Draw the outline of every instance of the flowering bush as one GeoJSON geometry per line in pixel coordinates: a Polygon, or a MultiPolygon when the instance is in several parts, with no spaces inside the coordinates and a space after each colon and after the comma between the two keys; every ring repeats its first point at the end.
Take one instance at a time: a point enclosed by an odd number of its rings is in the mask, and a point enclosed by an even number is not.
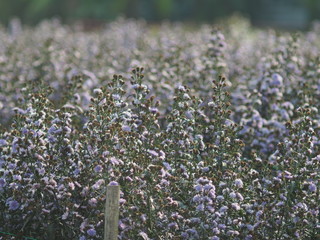
{"type": "Polygon", "coordinates": [[[181,26],[164,24],[156,31],[143,22],[118,20],[99,32],[84,32],[78,29],[60,25],[57,21],[44,22],[35,28],[9,33],[0,27],[0,122],[0,231],[45,239],[53,234],[60,239],[102,239],[104,228],[104,210],[106,187],[109,183],[121,185],[119,239],[320,239],[320,138],[320,86],[319,29],[317,25],[307,33],[296,35],[254,30],[243,20],[236,27],[229,23],[222,27],[225,32],[203,25],[200,29],[187,31],[181,26]]]}

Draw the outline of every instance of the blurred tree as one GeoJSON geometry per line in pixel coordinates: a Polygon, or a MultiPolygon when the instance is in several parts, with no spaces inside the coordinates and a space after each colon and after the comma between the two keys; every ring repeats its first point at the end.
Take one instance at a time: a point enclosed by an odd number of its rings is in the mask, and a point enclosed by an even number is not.
{"type": "Polygon", "coordinates": [[[170,18],[172,13],[173,7],[173,1],[171,0],[163,0],[161,1],[155,1],[155,9],[157,10],[157,14],[159,19],[170,18]]]}
{"type": "Polygon", "coordinates": [[[259,25],[263,25],[293,29],[298,28],[305,28],[308,24],[310,17],[310,11],[308,11],[307,6],[305,0],[251,0],[252,4],[252,9],[251,15],[253,22],[259,25]]]}
{"type": "Polygon", "coordinates": [[[310,16],[312,20],[317,19],[319,19],[320,17],[320,1],[318,0],[304,0],[304,1],[310,12],[310,16]]]}
{"type": "MultiPolygon", "coordinates": [[[[78,19],[88,19],[111,20],[120,15],[133,18],[144,18],[150,21],[158,21],[164,19],[175,20],[211,21],[231,14],[235,11],[259,18],[261,14],[259,11],[264,10],[261,6],[261,2],[269,2],[272,0],[89,0],[0,0],[0,22],[7,24],[10,18],[15,17],[19,17],[24,24],[34,24],[45,18],[50,18],[56,16],[60,17],[63,21],[70,21],[78,19]]],[[[277,0],[277,2],[293,5],[298,2],[301,8],[307,7],[312,19],[320,18],[320,0],[277,0]]]]}
{"type": "Polygon", "coordinates": [[[0,18],[1,22],[8,23],[9,19],[15,17],[24,18],[25,12],[25,7],[26,7],[28,3],[27,0],[17,1],[2,1],[4,0],[0,1],[0,18]]]}
{"type": "Polygon", "coordinates": [[[63,18],[67,17],[69,13],[69,10],[73,1],[55,0],[27,0],[28,3],[24,12],[25,12],[24,20],[29,23],[35,23],[39,21],[39,19],[49,18],[57,16],[61,16],[63,18]]]}
{"type": "Polygon", "coordinates": [[[94,18],[99,19],[110,20],[115,18],[121,13],[125,12],[126,8],[128,4],[129,0],[94,0],[90,1],[86,0],[75,0],[76,2],[75,14],[70,13],[72,14],[68,15],[77,18],[94,18]]]}

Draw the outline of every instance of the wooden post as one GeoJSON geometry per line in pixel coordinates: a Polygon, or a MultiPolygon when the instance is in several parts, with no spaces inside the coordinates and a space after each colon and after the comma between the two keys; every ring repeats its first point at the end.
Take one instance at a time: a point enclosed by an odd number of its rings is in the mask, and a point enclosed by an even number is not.
{"type": "Polygon", "coordinates": [[[105,211],[105,225],[104,240],[117,240],[118,238],[118,231],[119,211],[120,187],[119,185],[118,185],[108,185],[107,187],[105,211]]]}
{"type": "Polygon", "coordinates": [[[55,240],[55,227],[53,223],[51,223],[50,225],[49,223],[48,229],[48,233],[47,231],[48,237],[47,235],[47,240],[55,240]]]}

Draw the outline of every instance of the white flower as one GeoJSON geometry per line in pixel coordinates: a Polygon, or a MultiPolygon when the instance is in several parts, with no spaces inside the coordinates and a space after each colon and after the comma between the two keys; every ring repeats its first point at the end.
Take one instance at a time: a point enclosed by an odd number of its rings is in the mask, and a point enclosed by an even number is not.
{"type": "Polygon", "coordinates": [[[189,95],[186,93],[183,95],[183,99],[186,100],[190,100],[191,99],[189,95]]]}
{"type": "Polygon", "coordinates": [[[240,210],[240,205],[237,203],[232,203],[231,205],[233,209],[238,210],[236,211],[240,210]]]}
{"type": "Polygon", "coordinates": [[[215,106],[215,103],[213,102],[208,102],[208,106],[211,107],[215,106]]]}
{"type": "Polygon", "coordinates": [[[99,95],[103,93],[101,89],[97,88],[93,90],[94,94],[99,95]]]}
{"type": "Polygon", "coordinates": [[[178,90],[183,91],[183,92],[186,91],[185,87],[181,85],[178,87],[178,90]]]}

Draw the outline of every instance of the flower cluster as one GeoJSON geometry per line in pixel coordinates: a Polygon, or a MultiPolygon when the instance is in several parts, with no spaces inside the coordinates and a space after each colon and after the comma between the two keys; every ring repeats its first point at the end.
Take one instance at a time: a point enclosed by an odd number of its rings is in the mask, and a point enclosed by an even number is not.
{"type": "Polygon", "coordinates": [[[318,239],[320,235],[319,205],[320,201],[320,76],[319,40],[320,32],[317,23],[309,32],[298,35],[251,29],[247,21],[237,19],[238,23],[228,22],[219,29],[205,25],[188,31],[178,24],[163,24],[156,30],[143,22],[119,19],[97,32],[83,32],[76,27],[64,26],[55,20],[43,22],[34,28],[20,28],[13,35],[0,26],[0,231],[42,239],[52,235],[60,239],[102,239],[104,232],[104,210],[107,185],[120,185],[119,239],[304,239],[318,239]]]}

